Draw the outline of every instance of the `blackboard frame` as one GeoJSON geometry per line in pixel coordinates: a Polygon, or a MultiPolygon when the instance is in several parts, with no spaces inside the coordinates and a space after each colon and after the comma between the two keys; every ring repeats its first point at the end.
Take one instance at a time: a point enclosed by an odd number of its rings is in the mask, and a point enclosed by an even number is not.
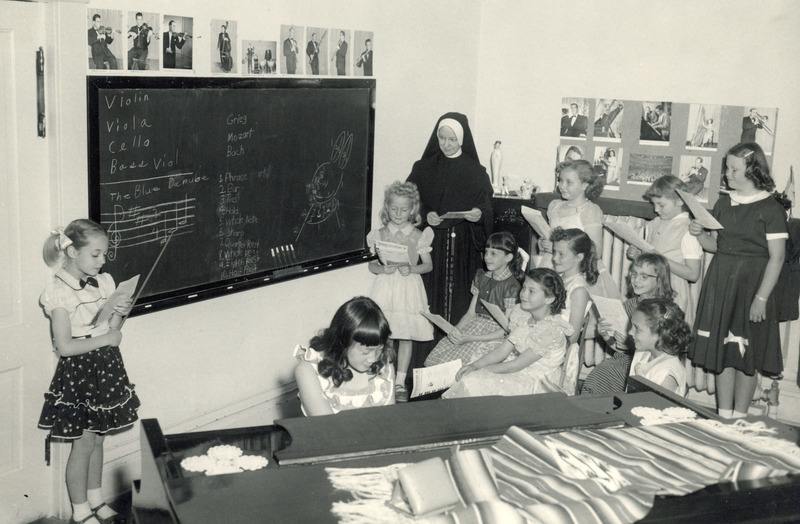
{"type": "MultiPolygon", "coordinates": [[[[365,229],[362,236],[365,240],[371,225],[373,181],[376,79],[349,79],[262,78],[99,76],[87,76],[87,129],[88,193],[89,215],[91,219],[100,222],[101,210],[100,175],[100,132],[99,111],[100,89],[183,89],[206,88],[243,89],[291,89],[295,88],[354,89],[369,89],[370,94],[367,154],[366,199],[364,203],[365,229]]],[[[274,270],[261,271],[243,276],[211,282],[174,291],[149,295],[145,287],[130,316],[135,316],[290,280],[369,261],[373,258],[365,241],[362,249],[274,270]]]]}

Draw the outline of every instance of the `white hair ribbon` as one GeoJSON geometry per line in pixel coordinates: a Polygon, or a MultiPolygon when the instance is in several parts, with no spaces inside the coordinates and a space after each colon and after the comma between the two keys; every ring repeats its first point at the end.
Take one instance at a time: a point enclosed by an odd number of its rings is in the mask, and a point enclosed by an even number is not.
{"type": "Polygon", "coordinates": [[[64,229],[58,226],[49,233],[54,236],[58,236],[56,243],[57,246],[60,251],[64,251],[73,243],[71,239],[64,233],[64,229]]]}
{"type": "Polygon", "coordinates": [[[527,267],[530,259],[530,256],[525,250],[520,247],[518,247],[518,252],[522,260],[521,267],[524,272],[527,267]]]}

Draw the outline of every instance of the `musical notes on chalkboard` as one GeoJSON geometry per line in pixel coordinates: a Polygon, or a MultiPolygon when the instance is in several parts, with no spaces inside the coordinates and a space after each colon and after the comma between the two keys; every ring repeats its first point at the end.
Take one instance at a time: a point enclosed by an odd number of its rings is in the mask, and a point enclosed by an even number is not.
{"type": "Polygon", "coordinates": [[[194,232],[195,224],[195,198],[184,197],[183,199],[146,206],[132,206],[128,208],[119,204],[114,204],[112,212],[101,212],[101,224],[107,227],[109,242],[109,249],[107,258],[112,261],[116,259],[118,250],[151,243],[163,244],[174,230],[174,237],[194,232]]]}

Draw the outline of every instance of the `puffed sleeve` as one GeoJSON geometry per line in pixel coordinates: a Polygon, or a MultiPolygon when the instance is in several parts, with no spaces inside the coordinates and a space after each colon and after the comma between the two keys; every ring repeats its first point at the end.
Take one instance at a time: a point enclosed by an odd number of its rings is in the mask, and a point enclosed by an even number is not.
{"type": "Polygon", "coordinates": [[[788,232],[786,222],[786,214],[782,207],[773,197],[769,197],[770,201],[770,205],[766,208],[762,218],[765,228],[766,238],[768,241],[773,240],[788,239],[788,232]]]}
{"type": "Polygon", "coordinates": [[[559,199],[551,200],[547,207],[546,214],[547,219],[548,223],[552,225],[553,220],[555,216],[556,209],[557,209],[561,201],[559,199]]]}
{"type": "Polygon", "coordinates": [[[373,229],[368,234],[366,238],[367,245],[370,249],[371,253],[375,254],[375,246],[376,242],[380,240],[380,235],[379,230],[373,229]]]}
{"type": "Polygon", "coordinates": [[[75,291],[52,278],[47,284],[40,296],[40,303],[44,309],[46,315],[50,316],[53,309],[64,309],[71,314],[77,309],[80,301],[75,291]]]}
{"type": "Polygon", "coordinates": [[[432,250],[431,244],[432,244],[434,238],[434,234],[433,230],[429,227],[425,227],[417,243],[417,252],[420,254],[430,253],[432,250]]]}
{"type": "Polygon", "coordinates": [[[293,350],[293,355],[296,360],[303,362],[308,362],[314,364],[318,364],[322,359],[322,353],[317,351],[312,348],[297,344],[293,350]]]}
{"type": "Polygon", "coordinates": [[[524,322],[511,331],[507,337],[507,339],[515,348],[520,354],[528,349],[526,343],[531,329],[527,322],[524,322]]]}
{"type": "Polygon", "coordinates": [[[482,282],[485,278],[485,273],[483,269],[479,268],[476,272],[475,276],[471,285],[470,293],[473,295],[476,295],[480,293],[480,286],[482,282]]]}
{"type": "Polygon", "coordinates": [[[508,310],[509,328],[509,332],[513,331],[517,328],[527,323],[530,318],[530,313],[523,310],[518,303],[508,310]]]}
{"type": "Polygon", "coordinates": [[[108,273],[101,273],[96,277],[100,291],[102,296],[108,298],[115,291],[116,287],[113,277],[108,273]]]}

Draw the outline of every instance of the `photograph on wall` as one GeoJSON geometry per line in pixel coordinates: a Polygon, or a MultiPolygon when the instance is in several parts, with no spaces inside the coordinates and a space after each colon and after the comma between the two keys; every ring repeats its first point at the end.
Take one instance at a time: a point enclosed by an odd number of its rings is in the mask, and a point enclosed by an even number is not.
{"type": "Polygon", "coordinates": [[[164,31],[162,35],[162,68],[167,69],[192,69],[193,57],[193,19],[189,17],[170,15],[163,16],[163,25],[164,31]]]}
{"type": "Polygon", "coordinates": [[[624,105],[622,100],[614,99],[596,99],[595,109],[594,130],[594,136],[595,140],[611,141],[621,141],[623,129],[622,128],[624,105]]]}
{"type": "Polygon", "coordinates": [[[123,68],[119,60],[122,56],[122,43],[124,35],[122,28],[122,11],[106,9],[96,9],[88,8],[87,13],[87,30],[88,40],[87,44],[88,60],[88,69],[93,70],[115,70],[123,68]]]}
{"type": "Polygon", "coordinates": [[[708,202],[708,188],[710,181],[709,175],[712,163],[712,156],[681,155],[678,173],[680,179],[687,185],[687,192],[691,193],[697,196],[700,201],[704,202],[708,202]]]}
{"type": "Polygon", "coordinates": [[[649,185],[661,176],[668,175],[672,173],[673,158],[671,156],[653,155],[634,153],[630,157],[627,174],[627,183],[639,185],[649,185]]]}
{"type": "Polygon", "coordinates": [[[373,76],[374,42],[374,33],[369,31],[360,31],[356,30],[354,34],[354,43],[356,51],[354,53],[355,62],[353,71],[355,76],[373,76]]]}
{"type": "Polygon", "coordinates": [[[774,145],[774,133],[777,114],[777,108],[751,107],[746,107],[744,113],[742,120],[741,133],[741,142],[754,142],[761,146],[766,155],[771,155],[774,145]]]}
{"type": "Polygon", "coordinates": [[[620,186],[620,176],[619,172],[623,151],[622,147],[615,145],[611,146],[595,146],[593,164],[595,168],[595,172],[605,177],[605,188],[612,190],[619,190],[620,186]]]}
{"type": "Polygon", "coordinates": [[[287,25],[281,25],[280,40],[282,49],[280,60],[280,73],[292,75],[299,74],[303,74],[303,67],[304,61],[301,54],[298,38],[302,39],[304,28],[301,26],[287,25]]]}
{"type": "Polygon", "coordinates": [[[720,125],[721,105],[699,104],[690,104],[686,144],[687,148],[698,149],[716,150],[718,146],[718,141],[720,125]]]}
{"type": "Polygon", "coordinates": [[[561,109],[560,137],[579,138],[586,137],[588,126],[589,102],[589,98],[562,98],[561,109]]]}
{"type": "Polygon", "coordinates": [[[312,27],[306,28],[305,58],[305,66],[307,74],[314,75],[328,75],[328,61],[324,58],[328,56],[328,36],[329,32],[326,28],[312,27]]]}
{"type": "Polygon", "coordinates": [[[670,140],[671,118],[672,103],[663,101],[657,102],[646,101],[642,103],[642,109],[640,131],[640,142],[644,144],[653,145],[668,145],[670,140]]]}
{"type": "Polygon", "coordinates": [[[159,33],[160,27],[157,13],[129,11],[128,15],[127,32],[127,69],[132,71],[143,70],[158,70],[158,64],[157,43],[160,38],[159,33]],[[152,46],[153,52],[149,52],[152,46]]]}
{"type": "Polygon", "coordinates": [[[212,39],[216,44],[211,50],[210,62],[212,73],[236,73],[238,64],[237,49],[237,22],[228,20],[216,19],[212,19],[210,23],[210,35],[217,37],[212,39]]]}
{"type": "Polygon", "coordinates": [[[244,74],[259,75],[264,75],[276,73],[275,69],[276,63],[275,59],[276,55],[277,41],[245,40],[242,42],[243,62],[243,67],[242,71],[244,74]]]}
{"type": "Polygon", "coordinates": [[[332,28],[329,32],[331,40],[330,55],[331,53],[330,62],[331,66],[330,75],[345,76],[351,74],[351,63],[350,59],[351,51],[351,31],[344,29],[336,28],[332,28]]]}
{"type": "Polygon", "coordinates": [[[584,159],[584,152],[585,146],[574,144],[560,144],[557,149],[556,163],[554,172],[555,182],[554,188],[558,186],[558,167],[562,162],[576,160],[584,159]]]}

